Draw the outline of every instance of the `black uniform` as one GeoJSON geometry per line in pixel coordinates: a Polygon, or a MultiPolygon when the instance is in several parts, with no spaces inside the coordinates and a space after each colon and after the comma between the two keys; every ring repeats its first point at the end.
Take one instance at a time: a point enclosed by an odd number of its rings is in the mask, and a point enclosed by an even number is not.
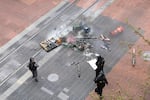
{"type": "Polygon", "coordinates": [[[38,76],[37,72],[37,68],[38,66],[34,60],[34,58],[30,58],[30,61],[28,65],[29,70],[32,72],[33,76],[34,79],[35,77],[35,81],[38,81],[37,76],[38,76]]]}
{"type": "Polygon", "coordinates": [[[108,82],[106,78],[104,73],[101,71],[99,75],[98,76],[97,78],[96,76],[95,83],[97,84],[97,88],[96,86],[95,92],[97,92],[102,98],[102,94],[103,88],[106,86],[104,85],[109,83],[108,82]]]}
{"type": "Polygon", "coordinates": [[[99,56],[98,55],[97,62],[96,63],[97,67],[95,71],[96,71],[96,78],[98,76],[100,71],[103,71],[103,69],[105,61],[103,57],[99,56]]]}

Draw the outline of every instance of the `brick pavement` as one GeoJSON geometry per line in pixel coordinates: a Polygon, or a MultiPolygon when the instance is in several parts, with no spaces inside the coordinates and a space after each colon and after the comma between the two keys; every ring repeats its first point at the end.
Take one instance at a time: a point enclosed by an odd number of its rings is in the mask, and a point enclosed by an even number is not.
{"type": "Polygon", "coordinates": [[[78,6],[85,9],[90,6],[90,5],[96,1],[97,0],[79,0],[78,4],[77,2],[77,6],[78,6]]]}
{"type": "Polygon", "coordinates": [[[43,0],[14,0],[16,1],[8,0],[0,0],[0,8],[1,6],[0,13],[0,23],[1,21],[0,28],[0,35],[1,37],[0,42],[0,46],[4,45],[6,43],[10,40],[15,36],[21,32],[27,27],[43,15],[51,9],[53,8],[61,2],[61,0],[44,0],[44,3],[43,0]]]}

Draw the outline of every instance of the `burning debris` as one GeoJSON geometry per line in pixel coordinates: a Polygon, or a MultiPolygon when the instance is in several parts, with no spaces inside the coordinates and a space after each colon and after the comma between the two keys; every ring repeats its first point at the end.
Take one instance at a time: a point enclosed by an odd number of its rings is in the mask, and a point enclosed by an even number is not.
{"type": "Polygon", "coordinates": [[[44,50],[48,52],[54,49],[60,45],[62,44],[60,42],[62,41],[58,39],[57,40],[53,38],[51,38],[47,40],[41,42],[40,45],[44,50]]]}
{"type": "MultiPolygon", "coordinates": [[[[43,49],[48,52],[61,45],[65,45],[64,46],[79,50],[79,51],[83,51],[88,49],[88,50],[92,48],[92,45],[86,40],[93,39],[98,39],[102,41],[104,43],[100,44],[100,48],[110,51],[111,51],[110,46],[111,41],[109,37],[102,35],[104,34],[100,34],[100,36],[98,37],[93,37],[89,35],[91,34],[89,34],[91,30],[91,28],[81,22],[79,24],[75,24],[70,31],[67,31],[67,35],[58,37],[57,39],[54,39],[54,37],[51,38],[41,42],[40,44],[43,49]]],[[[118,27],[114,30],[111,32],[110,33],[110,34],[115,35],[124,31],[124,28],[121,26],[118,27]]]]}
{"type": "Polygon", "coordinates": [[[72,48],[76,48],[81,51],[83,51],[88,48],[90,47],[90,43],[88,43],[82,38],[87,36],[90,34],[88,34],[90,31],[90,27],[89,27],[85,25],[81,22],[82,23],[77,24],[73,26],[72,31],[69,32],[67,36],[56,38],[58,39],[54,39],[53,37],[44,41],[41,42],[40,45],[44,50],[48,52],[61,45],[64,45],[72,48]],[[75,35],[72,34],[76,33],[75,34],[75,35]]]}
{"type": "Polygon", "coordinates": [[[71,35],[69,35],[68,37],[67,35],[66,41],[69,45],[70,42],[72,44],[76,42],[76,40],[75,36],[71,35]]]}

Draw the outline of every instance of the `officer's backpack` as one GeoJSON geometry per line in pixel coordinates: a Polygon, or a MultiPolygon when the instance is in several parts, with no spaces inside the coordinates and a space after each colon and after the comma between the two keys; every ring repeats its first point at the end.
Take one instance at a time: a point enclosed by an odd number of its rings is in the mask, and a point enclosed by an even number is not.
{"type": "Polygon", "coordinates": [[[99,75],[96,77],[94,81],[96,82],[94,83],[98,83],[99,81],[103,81],[104,77],[104,72],[102,71],[100,71],[99,75]]]}

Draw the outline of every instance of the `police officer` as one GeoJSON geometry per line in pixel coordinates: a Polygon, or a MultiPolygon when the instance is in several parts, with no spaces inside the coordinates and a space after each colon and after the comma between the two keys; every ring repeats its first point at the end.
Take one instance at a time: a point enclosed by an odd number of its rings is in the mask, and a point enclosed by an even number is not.
{"type": "Polygon", "coordinates": [[[99,94],[101,99],[102,99],[102,95],[103,89],[105,86],[106,83],[108,86],[108,82],[103,71],[101,71],[97,77],[96,76],[95,82],[97,85],[96,90],[95,88],[95,93],[96,91],[98,95],[99,94]]]}
{"type": "Polygon", "coordinates": [[[37,75],[37,68],[38,66],[33,57],[31,57],[28,65],[29,70],[32,72],[33,78],[35,78],[35,81],[38,82],[37,75]]]}
{"type": "Polygon", "coordinates": [[[103,69],[105,61],[103,57],[99,56],[98,55],[96,65],[97,67],[95,71],[96,71],[96,78],[98,76],[100,71],[103,71],[104,73],[103,69]]]}

